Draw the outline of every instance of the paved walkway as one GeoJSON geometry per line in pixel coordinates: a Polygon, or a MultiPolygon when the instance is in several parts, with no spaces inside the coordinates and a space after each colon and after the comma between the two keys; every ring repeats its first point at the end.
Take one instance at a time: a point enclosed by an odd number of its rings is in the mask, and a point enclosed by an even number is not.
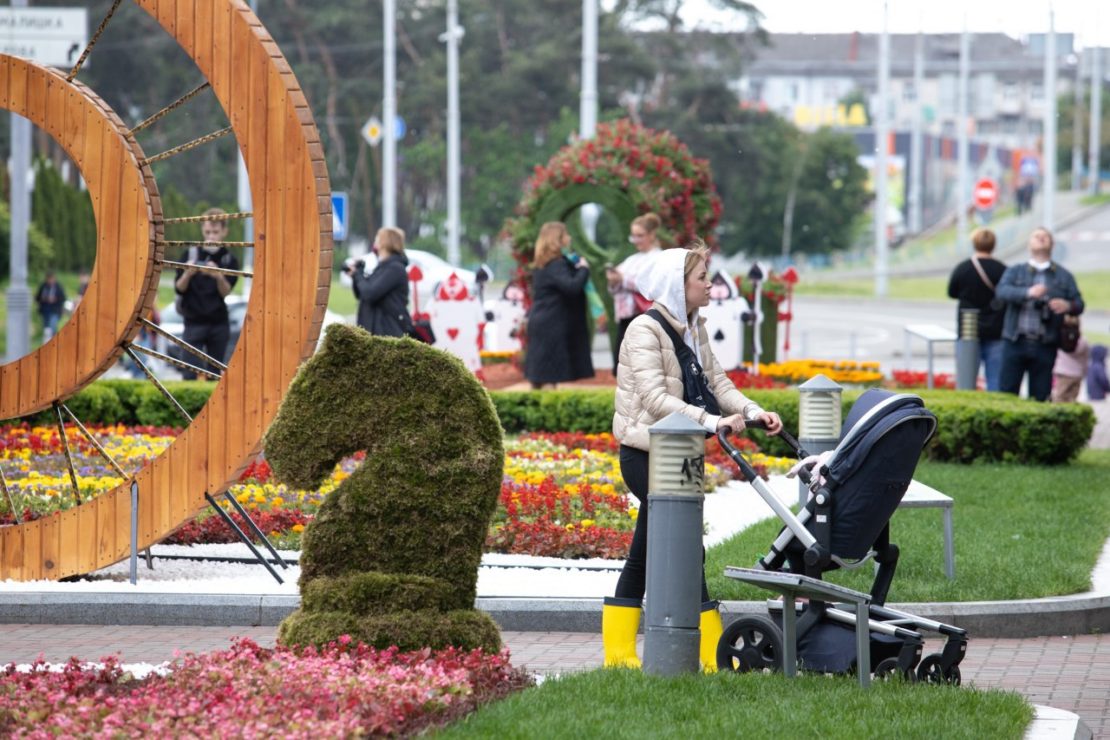
{"type": "MultiPolygon", "coordinates": [[[[1077,637],[1045,637],[1021,639],[973,639],[961,668],[964,684],[1018,691],[1032,702],[1074,712],[1086,722],[1096,738],[1110,736],[1110,635],[1086,635],[1077,637]]],[[[9,662],[31,662],[41,653],[50,662],[61,662],[73,655],[89,661],[115,653],[128,663],[159,663],[172,659],[177,650],[199,652],[224,648],[233,636],[249,637],[262,645],[274,645],[276,627],[199,627],[6,625],[0,633],[0,666],[9,662]]],[[[584,633],[505,632],[502,637],[513,654],[513,663],[539,673],[554,673],[600,667],[603,653],[599,634],[584,633]]],[[[926,653],[939,648],[938,644],[927,644],[926,653]]]]}

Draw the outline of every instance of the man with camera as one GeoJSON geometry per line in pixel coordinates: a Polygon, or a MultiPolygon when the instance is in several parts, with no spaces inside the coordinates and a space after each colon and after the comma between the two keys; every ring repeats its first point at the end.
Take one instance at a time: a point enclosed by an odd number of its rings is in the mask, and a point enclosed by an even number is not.
{"type": "MultiPolygon", "coordinates": [[[[175,278],[175,290],[178,297],[177,305],[184,322],[183,340],[194,347],[202,350],[212,358],[222,363],[225,359],[230,336],[230,326],[228,310],[224,299],[231,291],[237,280],[236,276],[201,269],[202,267],[239,270],[239,262],[222,243],[226,238],[228,230],[226,222],[217,220],[203,221],[201,227],[204,243],[200,248],[191,247],[187,259],[188,268],[177,268],[175,278]]],[[[205,212],[204,216],[219,216],[227,214],[221,209],[213,208],[205,212]]],[[[196,374],[191,371],[182,371],[183,379],[195,379],[196,374]]],[[[208,369],[216,373],[219,369],[209,363],[208,369]]],[[[190,362],[198,362],[190,356],[190,362]]]]}
{"type": "Polygon", "coordinates": [[[1084,304],[1071,272],[1051,260],[1053,237],[1046,228],[1037,228],[1031,235],[1028,242],[1030,258],[1028,262],[1008,267],[997,286],[996,295],[1006,305],[1002,336],[1004,340],[1000,390],[1018,395],[1023,377],[1028,374],[1028,396],[1039,401],[1048,400],[1051,390],[1053,369],[1065,314],[1076,316],[1083,312],[1084,304]]]}

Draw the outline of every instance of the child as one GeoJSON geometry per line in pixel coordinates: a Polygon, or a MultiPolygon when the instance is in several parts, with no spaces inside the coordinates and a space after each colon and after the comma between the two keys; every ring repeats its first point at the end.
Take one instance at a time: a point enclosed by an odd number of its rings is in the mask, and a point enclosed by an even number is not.
{"type": "Polygon", "coordinates": [[[1105,345],[1097,344],[1092,347],[1090,355],[1090,362],[1087,374],[1087,392],[1090,400],[1103,400],[1110,389],[1110,382],[1107,377],[1106,362],[1107,349],[1105,345]]]}
{"type": "Polygon", "coordinates": [[[1080,336],[1073,352],[1058,351],[1053,369],[1054,382],[1050,400],[1055,403],[1071,403],[1076,401],[1084,378],[1087,374],[1087,370],[1091,352],[1091,348],[1083,336],[1080,336]]]}

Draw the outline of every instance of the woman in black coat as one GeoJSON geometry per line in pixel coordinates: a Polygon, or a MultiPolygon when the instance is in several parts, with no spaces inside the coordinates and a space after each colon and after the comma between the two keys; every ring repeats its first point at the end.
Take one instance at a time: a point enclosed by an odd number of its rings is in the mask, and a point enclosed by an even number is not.
{"type": "Polygon", "coordinates": [[[528,341],[524,374],[535,388],[594,376],[587,320],[588,315],[585,290],[589,272],[587,262],[580,257],[573,263],[563,256],[562,250],[570,245],[570,238],[565,225],[560,222],[550,222],[542,225],[535,249],[532,295],[533,300],[527,323],[528,341]]]}
{"type": "Polygon", "coordinates": [[[378,264],[370,275],[365,275],[357,262],[355,268],[344,268],[352,276],[352,289],[359,302],[357,324],[373,335],[399,337],[407,335],[411,322],[408,310],[409,282],[406,268],[408,264],[404,251],[404,232],[398,229],[386,227],[377,232],[372,249],[379,258],[378,264]]]}

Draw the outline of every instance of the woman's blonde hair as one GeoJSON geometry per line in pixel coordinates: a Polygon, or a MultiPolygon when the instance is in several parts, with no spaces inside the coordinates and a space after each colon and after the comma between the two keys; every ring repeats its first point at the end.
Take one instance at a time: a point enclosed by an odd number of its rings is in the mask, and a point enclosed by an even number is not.
{"type": "Polygon", "coordinates": [[[652,235],[658,230],[661,225],[661,220],[659,216],[651,212],[640,215],[632,220],[631,225],[641,228],[652,235]]]}
{"type": "Polygon", "coordinates": [[[568,233],[566,225],[561,222],[546,222],[541,227],[540,232],[535,244],[533,264],[535,268],[543,268],[560,255],[568,233]]]}
{"type": "Polygon", "coordinates": [[[376,234],[375,241],[380,252],[384,252],[388,255],[397,254],[404,254],[405,242],[405,235],[402,230],[394,227],[382,227],[376,234]]]}
{"type": "Polygon", "coordinates": [[[684,281],[689,279],[689,277],[697,267],[699,261],[704,262],[708,268],[709,247],[699,238],[695,238],[691,243],[686,246],[688,252],[685,259],[684,268],[684,281]]]}

